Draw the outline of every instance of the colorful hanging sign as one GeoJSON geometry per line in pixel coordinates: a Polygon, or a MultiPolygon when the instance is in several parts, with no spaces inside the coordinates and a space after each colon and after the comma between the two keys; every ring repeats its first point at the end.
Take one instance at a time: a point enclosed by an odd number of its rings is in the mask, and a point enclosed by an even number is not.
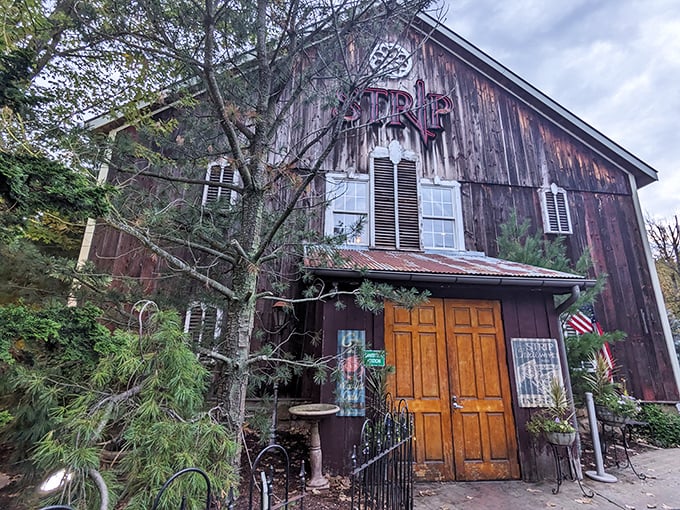
{"type": "Polygon", "coordinates": [[[365,416],[365,370],[362,360],[362,355],[365,349],[366,335],[364,330],[338,330],[338,348],[337,346],[339,375],[336,387],[336,403],[341,409],[336,416],[365,416]]]}

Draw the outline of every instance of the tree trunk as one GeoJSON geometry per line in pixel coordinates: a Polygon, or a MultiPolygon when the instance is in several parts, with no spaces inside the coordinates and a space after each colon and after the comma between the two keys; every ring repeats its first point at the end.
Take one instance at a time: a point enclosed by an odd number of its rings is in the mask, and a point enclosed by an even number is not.
{"type": "MultiPolygon", "coordinates": [[[[244,234],[239,241],[243,251],[231,273],[232,280],[231,285],[238,299],[229,303],[226,319],[224,340],[219,351],[232,361],[230,362],[219,362],[214,373],[213,383],[218,404],[221,408],[221,417],[230,432],[237,438],[245,421],[245,405],[249,374],[248,360],[253,332],[256,307],[256,299],[260,266],[246,257],[254,252],[259,245],[264,205],[264,195],[256,190],[252,189],[243,194],[242,224],[250,227],[241,229],[244,234]]],[[[231,463],[237,470],[240,462],[241,441],[236,440],[236,453],[231,463]]]]}

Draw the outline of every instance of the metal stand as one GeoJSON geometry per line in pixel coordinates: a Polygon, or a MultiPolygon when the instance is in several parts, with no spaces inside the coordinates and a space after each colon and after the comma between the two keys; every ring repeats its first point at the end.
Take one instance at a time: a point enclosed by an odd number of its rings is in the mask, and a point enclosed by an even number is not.
{"type": "Polygon", "coordinates": [[[572,445],[560,445],[548,443],[554,458],[556,475],[556,487],[551,490],[554,495],[558,494],[562,483],[564,479],[576,480],[583,495],[588,498],[594,497],[594,492],[591,491],[587,492],[581,482],[576,469],[576,462],[572,453],[572,445]],[[567,461],[568,469],[568,474],[563,471],[562,465],[565,460],[567,461]]]}
{"type": "Polygon", "coordinates": [[[605,454],[607,450],[607,436],[605,427],[609,427],[611,431],[610,437],[614,452],[614,459],[616,467],[620,469],[630,468],[635,475],[641,480],[645,480],[647,476],[643,473],[638,473],[631,461],[629,454],[628,447],[627,433],[632,435],[631,428],[632,424],[628,423],[611,422],[604,420],[600,420],[602,426],[603,446],[602,450],[605,454]],[[616,435],[615,431],[617,428],[621,434],[621,443],[623,447],[625,456],[625,462],[619,462],[618,455],[618,451],[616,447],[616,435]]]}

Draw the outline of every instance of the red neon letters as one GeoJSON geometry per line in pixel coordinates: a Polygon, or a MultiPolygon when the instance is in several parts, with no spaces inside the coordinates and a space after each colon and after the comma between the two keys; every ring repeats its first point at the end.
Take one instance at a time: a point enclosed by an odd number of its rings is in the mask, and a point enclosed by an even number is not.
{"type": "MultiPolygon", "coordinates": [[[[452,100],[445,94],[425,93],[425,85],[423,80],[418,79],[415,85],[415,100],[412,95],[405,91],[393,89],[373,88],[366,88],[361,94],[361,98],[367,98],[368,106],[368,123],[386,123],[389,127],[405,128],[404,118],[417,129],[423,142],[427,145],[431,139],[436,138],[436,131],[442,131],[441,116],[451,113],[453,105],[452,100]]],[[[343,121],[352,122],[360,120],[362,116],[362,107],[360,101],[354,101],[350,104],[345,106],[343,121]]],[[[343,94],[338,95],[341,102],[346,103],[348,98],[343,94]]]]}

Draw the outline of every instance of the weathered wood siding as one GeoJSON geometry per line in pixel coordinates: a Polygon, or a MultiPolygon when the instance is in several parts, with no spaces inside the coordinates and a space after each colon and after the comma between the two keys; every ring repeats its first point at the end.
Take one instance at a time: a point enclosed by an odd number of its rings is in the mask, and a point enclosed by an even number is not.
{"type": "MultiPolygon", "coordinates": [[[[535,229],[543,229],[538,189],[553,182],[567,191],[574,232],[566,237],[568,252],[575,260],[586,246],[591,250],[596,273],[607,273],[609,277],[607,289],[595,308],[604,330],[620,329],[628,333],[628,340],[612,347],[619,366],[619,375],[626,378],[633,393],[648,400],[678,400],[680,396],[676,387],[643,247],[643,233],[637,222],[628,175],[614,163],[519,98],[522,92],[500,85],[457,56],[462,50],[440,36],[421,45],[421,36],[414,31],[404,46],[415,51],[413,68],[408,77],[374,84],[381,87],[406,91],[413,95],[416,79],[423,80],[426,92],[448,94],[453,104],[452,112],[441,117],[443,130],[426,146],[415,128],[406,122],[402,129],[375,124],[361,125],[365,117],[347,130],[326,160],[325,170],[368,172],[370,150],[377,146],[386,146],[394,139],[419,155],[417,169],[419,176],[458,180],[461,184],[466,249],[496,255],[499,226],[515,209],[521,218],[531,218],[535,229]]],[[[152,279],[164,269],[156,258],[140,259],[138,247],[126,237],[114,232],[98,228],[90,257],[117,274],[152,279]]],[[[318,94],[293,109],[277,141],[281,147],[291,151],[308,142],[310,134],[324,125],[331,115],[329,97],[333,95],[333,83],[315,83],[313,89],[318,94]]],[[[138,178],[134,185],[154,193],[158,184],[144,178],[138,178]]],[[[189,193],[188,188],[177,186],[177,194],[189,193]]],[[[369,106],[365,96],[361,102],[364,112],[369,106]]]]}
{"type": "MultiPolygon", "coordinates": [[[[327,161],[327,170],[368,173],[370,151],[377,146],[387,146],[391,140],[399,140],[402,146],[419,154],[418,170],[419,176],[458,180],[461,184],[466,249],[496,255],[500,224],[516,209],[520,218],[530,218],[534,229],[543,230],[538,190],[554,182],[567,192],[574,233],[565,237],[568,253],[575,260],[588,246],[594,262],[594,274],[609,274],[607,288],[595,308],[604,330],[624,330],[629,339],[612,347],[619,366],[619,376],[626,378],[632,393],[647,400],[677,400],[680,396],[677,391],[643,246],[643,232],[638,224],[628,174],[617,165],[521,100],[515,94],[492,81],[437,42],[431,40],[418,48],[419,38],[414,34],[406,47],[416,48],[413,69],[408,77],[379,83],[374,86],[407,91],[413,95],[415,80],[423,79],[427,92],[447,93],[455,106],[450,114],[442,117],[444,129],[426,147],[415,128],[407,123],[403,129],[375,124],[357,127],[344,135],[327,161]]],[[[331,113],[308,104],[297,110],[293,125],[319,125],[319,120],[331,113]]],[[[364,112],[368,109],[368,99],[364,97],[361,104],[364,112]]]]}

